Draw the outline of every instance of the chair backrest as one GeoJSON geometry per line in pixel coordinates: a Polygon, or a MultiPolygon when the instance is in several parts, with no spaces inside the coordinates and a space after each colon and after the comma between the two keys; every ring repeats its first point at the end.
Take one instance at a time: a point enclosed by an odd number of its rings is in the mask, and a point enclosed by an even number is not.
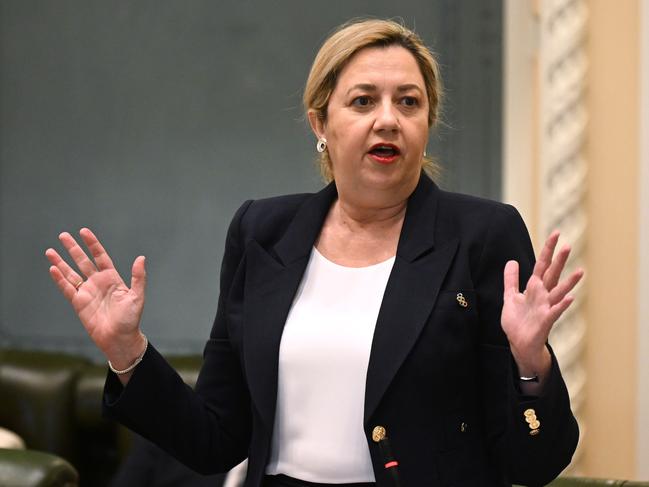
{"type": "MultiPolygon", "coordinates": [[[[0,349],[0,425],[12,430],[24,439],[27,448],[53,453],[71,462],[77,469],[82,479],[93,479],[86,485],[102,485],[102,480],[110,477],[130,449],[132,436],[127,429],[102,416],[102,394],[107,371],[106,364],[95,364],[82,357],[53,352],[6,349],[0,349]]],[[[188,384],[194,386],[202,361],[200,355],[170,357],[169,361],[188,384]]]]}
{"type": "Polygon", "coordinates": [[[638,482],[625,480],[605,479],[601,479],[577,477],[561,477],[549,484],[548,487],[608,487],[613,486],[636,487],[649,487],[649,482],[638,482]]]}
{"type": "Polygon", "coordinates": [[[24,439],[27,448],[51,452],[68,459],[73,459],[75,438],[70,432],[74,430],[75,420],[73,407],[77,380],[89,363],[86,359],[57,353],[15,350],[0,350],[0,424],[14,431],[24,439]]]}
{"type": "Polygon", "coordinates": [[[22,487],[77,487],[79,483],[79,476],[73,466],[59,457],[43,452],[7,449],[0,449],[0,480],[3,486],[22,487]]]}

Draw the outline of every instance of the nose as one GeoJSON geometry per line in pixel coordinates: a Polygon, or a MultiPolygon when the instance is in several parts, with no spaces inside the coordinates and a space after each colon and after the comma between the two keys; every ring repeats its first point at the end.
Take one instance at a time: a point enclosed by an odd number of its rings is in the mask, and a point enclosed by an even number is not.
{"type": "Polygon", "coordinates": [[[375,112],[376,116],[374,123],[374,130],[379,131],[392,131],[396,132],[400,129],[399,120],[399,114],[397,109],[394,105],[391,100],[383,100],[377,108],[375,112]]]}

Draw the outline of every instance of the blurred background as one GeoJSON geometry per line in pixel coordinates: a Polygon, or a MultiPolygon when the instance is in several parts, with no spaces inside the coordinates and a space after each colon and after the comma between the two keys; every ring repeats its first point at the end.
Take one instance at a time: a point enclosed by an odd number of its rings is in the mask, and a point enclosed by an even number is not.
{"type": "Polygon", "coordinates": [[[647,0],[439,0],[314,2],[208,1],[0,0],[0,344],[1,348],[62,351],[101,361],[71,310],[49,279],[44,250],[58,245],[57,234],[89,226],[100,236],[125,278],[136,255],[147,255],[149,285],[143,329],[160,350],[167,353],[200,354],[216,309],[219,269],[226,229],[233,212],[245,199],[317,190],[323,186],[315,164],[315,141],[302,114],[301,95],[310,64],[322,41],[338,24],[358,16],[400,18],[419,33],[440,59],[446,92],[442,124],[431,136],[429,150],[442,165],[441,187],[514,203],[523,214],[537,247],[555,227],[574,248],[571,266],[584,266],[588,272],[571,311],[557,326],[550,341],[558,353],[582,429],[582,441],[570,472],[592,476],[649,479],[649,117],[649,6],[647,0]]]}

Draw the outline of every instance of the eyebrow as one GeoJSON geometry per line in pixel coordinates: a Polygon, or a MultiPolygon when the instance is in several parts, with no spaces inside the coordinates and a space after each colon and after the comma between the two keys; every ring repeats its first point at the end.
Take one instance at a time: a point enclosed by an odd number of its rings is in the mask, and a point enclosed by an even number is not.
{"type": "MultiPolygon", "coordinates": [[[[348,94],[354,90],[368,91],[370,92],[377,91],[377,86],[373,84],[369,83],[362,83],[351,86],[347,93],[348,94]]],[[[416,84],[413,83],[409,84],[404,84],[397,87],[397,92],[403,92],[413,90],[413,89],[423,93],[423,90],[416,84]]]]}

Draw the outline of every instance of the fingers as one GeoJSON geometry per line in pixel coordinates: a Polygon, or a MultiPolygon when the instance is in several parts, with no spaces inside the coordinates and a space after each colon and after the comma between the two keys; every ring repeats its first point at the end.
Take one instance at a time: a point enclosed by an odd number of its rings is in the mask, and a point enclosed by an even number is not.
{"type": "Polygon", "coordinates": [[[559,232],[555,229],[551,234],[546,241],[534,267],[533,274],[537,276],[539,279],[543,280],[545,273],[552,263],[553,254],[559,238],[559,232]]]}
{"type": "Polygon", "coordinates": [[[58,271],[54,273],[50,267],[50,274],[65,296],[63,284],[59,282],[58,283],[59,277],[65,280],[75,291],[81,283],[85,280],[62,259],[56,250],[50,248],[46,250],[45,255],[54,268],[58,271]]]}
{"type": "Polygon", "coordinates": [[[568,307],[569,307],[575,299],[571,296],[567,296],[561,300],[561,301],[550,308],[548,319],[550,324],[554,324],[568,307]]]}
{"type": "Polygon", "coordinates": [[[567,278],[552,289],[549,296],[549,300],[551,305],[555,305],[564,299],[574,288],[584,275],[584,271],[581,269],[579,269],[574,272],[567,278]]]}
{"type": "MultiPolygon", "coordinates": [[[[558,284],[561,274],[564,269],[570,254],[571,249],[569,245],[564,245],[559,251],[555,257],[554,254],[559,237],[559,232],[555,230],[548,238],[534,268],[533,274],[542,280],[544,286],[549,292],[553,291],[558,284]]],[[[567,290],[562,297],[568,292],[567,290]]]]}
{"type": "Polygon", "coordinates": [[[145,256],[140,256],[135,259],[132,268],[131,289],[135,292],[140,296],[144,296],[146,284],[145,256]]]}
{"type": "Polygon", "coordinates": [[[543,277],[543,281],[546,289],[549,291],[553,290],[559,281],[560,276],[564,268],[569,256],[571,250],[569,245],[565,245],[560,250],[556,256],[552,261],[550,266],[543,277]]]}
{"type": "MultiPolygon", "coordinates": [[[[64,232],[59,235],[59,239],[68,252],[83,275],[89,277],[99,270],[114,269],[114,265],[110,257],[93,232],[86,228],[82,228],[79,233],[94,258],[94,263],[89,257],[72,236],[68,232],[64,232]]],[[[78,283],[82,282],[84,279],[69,266],[59,255],[54,249],[47,249],[46,255],[52,264],[58,268],[66,279],[74,286],[78,287],[78,283]]]]}
{"type": "Polygon", "coordinates": [[[59,235],[59,239],[74,261],[81,272],[87,277],[89,277],[97,271],[95,264],[90,260],[84,250],[79,246],[74,238],[68,232],[64,232],[59,235]]]}
{"type": "Polygon", "coordinates": [[[69,282],[69,281],[62,273],[60,269],[56,266],[52,265],[49,270],[50,275],[52,279],[55,283],[66,299],[71,302],[73,298],[77,291],[77,288],[69,282]]]}
{"type": "MultiPolygon", "coordinates": [[[[94,233],[89,228],[82,228],[79,233],[94,259],[94,263],[70,234],[66,232],[60,234],[59,239],[68,252],[83,275],[89,278],[98,271],[115,270],[112,260],[94,233]]],[[[68,299],[72,298],[82,283],[86,280],[72,268],[59,254],[56,250],[50,248],[44,253],[52,265],[50,272],[53,280],[68,299]]],[[[133,265],[132,285],[138,293],[143,295],[146,282],[146,274],[144,266],[144,256],[136,259],[133,265]]]]}
{"type": "Polygon", "coordinates": [[[90,251],[94,259],[97,268],[100,270],[114,269],[114,265],[110,257],[102,245],[92,231],[87,228],[82,228],[79,232],[85,244],[90,251]]]}
{"type": "Polygon", "coordinates": [[[511,260],[506,263],[504,270],[504,299],[507,299],[516,294],[519,293],[519,265],[517,261],[511,260]]]}

